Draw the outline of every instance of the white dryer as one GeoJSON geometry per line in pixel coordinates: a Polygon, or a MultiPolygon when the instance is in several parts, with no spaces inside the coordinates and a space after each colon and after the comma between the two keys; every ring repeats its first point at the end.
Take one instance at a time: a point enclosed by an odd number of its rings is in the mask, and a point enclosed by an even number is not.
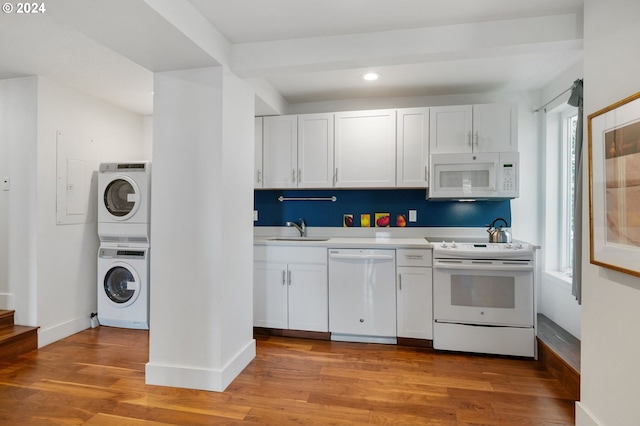
{"type": "Polygon", "coordinates": [[[120,247],[100,246],[98,256],[98,319],[101,325],[137,329],[149,329],[149,247],[120,247]]]}
{"type": "Polygon", "coordinates": [[[117,163],[102,163],[99,168],[98,185],[98,233],[101,243],[122,243],[149,244],[149,238],[151,173],[151,163],[144,161],[139,162],[117,163]]]}

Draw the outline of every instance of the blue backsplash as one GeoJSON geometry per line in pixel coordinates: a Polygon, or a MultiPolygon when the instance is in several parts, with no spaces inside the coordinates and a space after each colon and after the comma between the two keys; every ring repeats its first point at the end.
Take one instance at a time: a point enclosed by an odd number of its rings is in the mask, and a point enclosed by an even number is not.
{"type": "Polygon", "coordinates": [[[257,226],[284,226],[285,221],[296,221],[303,217],[307,225],[313,227],[343,227],[343,214],[353,214],[353,227],[360,227],[360,214],[371,214],[371,227],[374,227],[374,213],[389,213],[391,217],[391,226],[395,226],[397,214],[403,214],[408,219],[408,210],[417,210],[417,222],[407,222],[406,227],[485,227],[496,218],[501,217],[511,224],[510,200],[465,202],[455,201],[434,201],[426,200],[426,189],[390,189],[387,190],[254,190],[254,209],[258,211],[258,220],[253,224],[257,226]],[[278,201],[279,196],[290,197],[337,197],[337,201],[278,201]]]}

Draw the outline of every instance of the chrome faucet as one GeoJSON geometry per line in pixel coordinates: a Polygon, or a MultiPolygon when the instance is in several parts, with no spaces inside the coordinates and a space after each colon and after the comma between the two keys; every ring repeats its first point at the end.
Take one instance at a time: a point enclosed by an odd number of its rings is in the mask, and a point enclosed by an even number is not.
{"type": "Polygon", "coordinates": [[[300,224],[293,222],[289,221],[285,223],[286,226],[291,227],[291,226],[296,228],[299,232],[300,233],[300,237],[306,237],[306,225],[303,219],[301,217],[300,220],[300,224]]]}

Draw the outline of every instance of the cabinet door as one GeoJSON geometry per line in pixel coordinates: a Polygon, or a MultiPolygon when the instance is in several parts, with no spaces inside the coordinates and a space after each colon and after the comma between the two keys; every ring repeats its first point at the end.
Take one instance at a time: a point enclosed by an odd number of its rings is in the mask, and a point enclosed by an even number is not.
{"type": "Polygon", "coordinates": [[[397,120],[396,187],[428,187],[429,143],[429,108],[413,108],[411,109],[402,109],[397,111],[397,120]]]}
{"type": "Polygon", "coordinates": [[[430,154],[443,153],[467,153],[472,152],[472,129],[473,109],[471,105],[464,105],[460,106],[430,107],[430,154]]]}
{"type": "Polygon", "coordinates": [[[254,141],[254,188],[263,188],[263,168],[262,164],[263,158],[263,121],[262,117],[255,117],[255,125],[254,132],[255,130],[254,141]]]}
{"type": "Polygon", "coordinates": [[[333,114],[311,114],[298,116],[298,188],[328,188],[333,187],[334,142],[333,125],[333,114]]]}
{"type": "Polygon", "coordinates": [[[397,299],[397,333],[398,337],[425,339],[433,339],[432,325],[433,321],[432,292],[432,269],[420,267],[398,267],[397,299]]]}
{"type": "Polygon", "coordinates": [[[482,104],[473,106],[473,136],[474,152],[494,152],[517,151],[517,122],[516,107],[511,104],[482,104]]]}
{"type": "Polygon", "coordinates": [[[278,116],[276,117],[265,117],[263,123],[263,167],[264,177],[263,188],[293,188],[297,187],[297,116],[278,116]]]}
{"type": "Polygon", "coordinates": [[[259,327],[276,328],[287,329],[287,267],[285,263],[271,262],[254,262],[254,304],[253,308],[254,326],[259,327]]]}
{"type": "Polygon", "coordinates": [[[327,266],[314,264],[288,264],[289,279],[288,286],[288,328],[298,330],[328,332],[328,297],[327,266]]]}
{"type": "Polygon", "coordinates": [[[335,114],[335,187],[395,187],[395,164],[396,110],[379,110],[375,111],[345,112],[335,114]]]}

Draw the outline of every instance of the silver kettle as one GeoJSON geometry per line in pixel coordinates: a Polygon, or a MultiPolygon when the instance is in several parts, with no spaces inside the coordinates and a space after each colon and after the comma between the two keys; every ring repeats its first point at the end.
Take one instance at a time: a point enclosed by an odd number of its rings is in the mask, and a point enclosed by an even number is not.
{"type": "Polygon", "coordinates": [[[504,229],[502,225],[496,228],[496,222],[500,221],[504,222],[504,226],[508,228],[508,224],[506,220],[502,218],[496,218],[491,225],[487,225],[488,227],[487,231],[489,234],[489,242],[494,243],[512,243],[512,237],[510,232],[504,229]]]}

